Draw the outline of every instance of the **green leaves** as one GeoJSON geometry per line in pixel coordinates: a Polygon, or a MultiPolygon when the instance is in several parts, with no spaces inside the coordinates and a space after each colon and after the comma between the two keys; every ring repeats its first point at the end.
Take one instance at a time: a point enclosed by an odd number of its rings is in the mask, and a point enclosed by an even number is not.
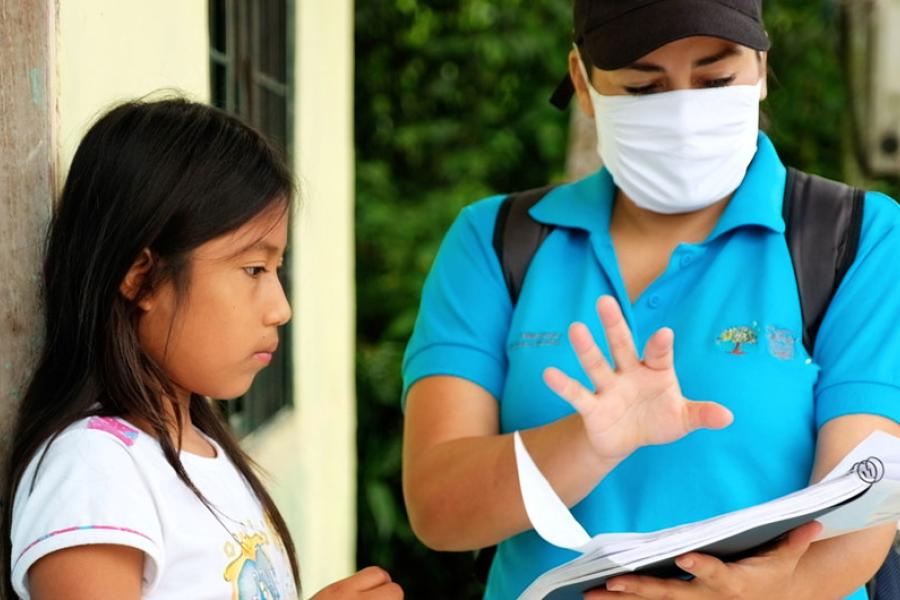
{"type": "Polygon", "coordinates": [[[551,106],[547,99],[565,71],[570,42],[571,6],[558,0],[369,0],[356,3],[357,282],[358,334],[359,564],[379,563],[406,587],[407,597],[457,600],[478,597],[481,588],[473,574],[471,554],[443,555],[428,551],[416,541],[407,523],[400,487],[401,394],[400,361],[417,313],[420,290],[444,234],[463,206],[492,194],[542,185],[563,173],[568,117],[551,106]]]}
{"type": "MultiPolygon", "coordinates": [[[[459,599],[480,597],[470,554],[447,555],[430,552],[417,542],[406,521],[400,484],[402,420],[400,362],[417,313],[420,290],[444,234],[462,207],[488,195],[536,187],[563,177],[569,116],[552,108],[547,100],[566,70],[571,41],[571,2],[554,0],[366,0],[356,3],[356,59],[355,88],[357,205],[356,210],[358,342],[357,371],[359,474],[359,563],[383,565],[406,589],[408,598],[459,599]]],[[[768,59],[773,71],[766,108],[772,122],[769,131],[785,163],[840,179],[850,158],[845,126],[849,117],[838,52],[838,26],[826,3],[803,0],[766,1],[767,24],[774,44],[768,59]]],[[[747,340],[731,339],[738,351],[747,340]]]]}

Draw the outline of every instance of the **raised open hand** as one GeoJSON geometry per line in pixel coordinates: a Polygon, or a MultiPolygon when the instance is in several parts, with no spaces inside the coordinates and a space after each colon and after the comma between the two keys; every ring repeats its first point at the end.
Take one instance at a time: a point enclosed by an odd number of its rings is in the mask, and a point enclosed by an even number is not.
{"type": "Polygon", "coordinates": [[[674,368],[674,332],[667,328],[660,329],[646,343],[643,361],[637,354],[632,336],[617,301],[608,295],[598,299],[597,308],[615,365],[614,370],[598,347],[587,327],[581,323],[574,323],[569,330],[570,342],[596,391],[591,391],[558,369],[550,368],[544,372],[544,380],[552,390],[571,404],[582,417],[590,443],[602,459],[622,459],[642,446],[663,444],[675,441],[698,429],[722,429],[733,421],[732,412],[717,403],[689,401],[683,396],[674,368]]]}

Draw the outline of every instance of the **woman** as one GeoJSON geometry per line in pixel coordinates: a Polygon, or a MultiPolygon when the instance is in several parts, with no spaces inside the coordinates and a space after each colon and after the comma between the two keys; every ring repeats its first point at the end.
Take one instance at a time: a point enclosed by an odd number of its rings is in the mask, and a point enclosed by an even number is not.
{"type": "MultiPolygon", "coordinates": [[[[900,435],[900,358],[892,348],[900,301],[890,288],[900,275],[900,209],[885,195],[866,194],[858,254],[830,305],[811,355],[802,345],[803,318],[781,212],[787,171],[758,125],[759,102],[765,98],[768,39],[761,22],[761,0],[575,0],[576,49],[569,56],[569,74],[580,109],[596,120],[604,169],[587,179],[553,189],[530,210],[531,217],[554,228],[535,255],[517,302],[512,304],[491,242],[502,197],[489,198],[464,210],[446,237],[424,289],[419,318],[404,361],[405,405],[404,489],[412,525],[423,543],[440,550],[468,550],[500,543],[488,580],[486,599],[515,598],[536,576],[574,556],[544,542],[530,528],[518,490],[511,433],[518,430],[543,473],[589,533],[655,530],[750,506],[789,493],[823,477],[845,453],[876,428],[900,435]],[[574,352],[565,346],[563,332],[573,321],[568,335],[574,352]]],[[[892,526],[810,544],[818,529],[814,523],[797,530],[771,551],[730,565],[697,553],[681,558],[681,567],[697,576],[690,582],[633,577],[616,578],[592,598],[866,598],[862,586],[880,566],[894,536],[892,526]]]]}

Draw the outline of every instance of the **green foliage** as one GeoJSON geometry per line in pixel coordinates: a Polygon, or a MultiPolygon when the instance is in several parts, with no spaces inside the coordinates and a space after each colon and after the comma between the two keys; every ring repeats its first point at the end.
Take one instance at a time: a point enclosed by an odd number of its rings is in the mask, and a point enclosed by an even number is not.
{"type": "MultiPolygon", "coordinates": [[[[565,0],[365,0],[356,3],[356,93],[358,349],[357,357],[359,477],[359,565],[380,564],[405,586],[408,598],[461,599],[479,597],[470,554],[439,554],[428,551],[414,539],[407,520],[400,488],[401,444],[400,365],[405,344],[414,324],[420,289],[443,235],[462,206],[487,195],[532,187],[562,178],[569,116],[554,109],[546,101],[565,70],[571,30],[571,3],[565,0]]],[[[785,163],[840,179],[848,162],[845,128],[846,103],[838,54],[838,28],[827,4],[802,0],[767,1],[767,22],[774,43],[769,63],[774,73],[766,109],[771,121],[770,132],[785,163]]]]}
{"type": "Polygon", "coordinates": [[[356,3],[357,279],[358,283],[359,513],[359,564],[380,564],[405,586],[408,598],[478,598],[481,589],[473,574],[472,554],[439,554],[428,551],[416,541],[408,525],[400,489],[401,382],[399,361],[415,320],[420,290],[443,234],[463,206],[489,194],[537,186],[560,177],[564,163],[568,118],[547,102],[554,86],[565,73],[571,26],[569,5],[559,0],[368,0],[356,3]]]}
{"type": "Polygon", "coordinates": [[[900,192],[900,180],[872,179],[861,175],[854,151],[852,122],[843,48],[841,20],[837,7],[840,3],[827,0],[770,0],[766,2],[765,22],[773,44],[769,56],[769,96],[764,108],[770,122],[768,130],[783,161],[788,165],[870,189],[882,191],[896,198],[900,192]]]}

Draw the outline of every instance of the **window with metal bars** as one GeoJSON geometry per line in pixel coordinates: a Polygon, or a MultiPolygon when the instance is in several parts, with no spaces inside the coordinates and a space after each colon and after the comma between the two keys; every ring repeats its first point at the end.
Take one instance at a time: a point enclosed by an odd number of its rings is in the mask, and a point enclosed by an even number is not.
{"type": "MultiPolygon", "coordinates": [[[[289,163],[292,154],[293,92],[294,0],[209,0],[209,19],[211,96],[212,104],[239,116],[264,134],[283,152],[289,163]]],[[[236,434],[243,436],[255,430],[285,407],[292,404],[292,352],[289,323],[280,332],[280,346],[270,365],[258,374],[251,389],[241,398],[220,403],[236,434]]],[[[290,249],[285,256],[282,279],[289,300],[291,296],[290,265],[290,249]]]]}

